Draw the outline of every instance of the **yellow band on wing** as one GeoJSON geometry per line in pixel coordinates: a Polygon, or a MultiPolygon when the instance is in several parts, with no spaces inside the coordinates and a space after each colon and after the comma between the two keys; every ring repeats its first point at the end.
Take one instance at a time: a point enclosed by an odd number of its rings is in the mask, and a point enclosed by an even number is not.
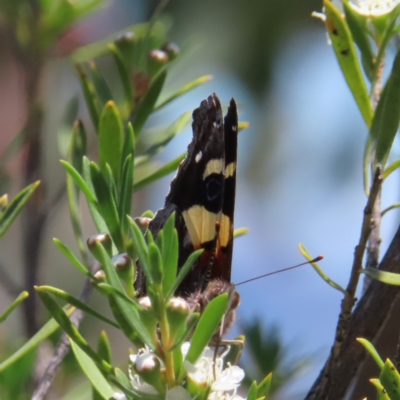
{"type": "Polygon", "coordinates": [[[195,205],[182,213],[185,221],[186,226],[195,249],[200,248],[201,244],[215,239],[216,235],[216,223],[218,220],[218,214],[207,211],[203,206],[195,205]]]}
{"type": "Polygon", "coordinates": [[[223,163],[222,159],[211,159],[207,164],[205,170],[203,174],[203,180],[207,178],[210,175],[214,173],[217,174],[221,174],[223,171],[223,163]]]}

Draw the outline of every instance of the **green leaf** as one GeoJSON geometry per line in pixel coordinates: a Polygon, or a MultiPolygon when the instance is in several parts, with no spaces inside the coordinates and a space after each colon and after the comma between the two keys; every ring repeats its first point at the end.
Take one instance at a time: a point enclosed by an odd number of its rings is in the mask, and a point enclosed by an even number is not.
{"type": "Polygon", "coordinates": [[[94,222],[98,232],[105,233],[109,233],[109,229],[106,223],[100,213],[98,203],[94,193],[95,192],[91,178],[91,172],[90,162],[87,157],[83,157],[83,175],[84,181],[88,188],[91,192],[96,202],[94,203],[88,201],[88,206],[94,222]]]}
{"type": "Polygon", "coordinates": [[[63,160],[60,160],[60,162],[67,172],[71,177],[86,197],[87,201],[93,205],[97,208],[98,208],[98,206],[96,198],[90,187],[87,184],[83,178],[75,168],[69,163],[63,160]]]}
{"type": "Polygon", "coordinates": [[[33,194],[39,185],[41,181],[38,181],[32,184],[31,184],[18,193],[11,202],[8,206],[5,211],[0,218],[0,239],[4,235],[14,220],[18,215],[33,194]]]}
{"type": "Polygon", "coordinates": [[[151,157],[161,152],[174,137],[181,132],[186,125],[191,116],[192,112],[191,111],[183,114],[162,132],[162,134],[153,141],[151,147],[146,150],[142,155],[136,158],[135,162],[136,166],[142,163],[151,157]]]}
{"type": "Polygon", "coordinates": [[[127,218],[131,211],[133,188],[134,166],[134,162],[133,157],[130,155],[126,158],[122,174],[121,185],[121,192],[120,199],[118,207],[119,214],[119,218],[122,226],[122,230],[126,239],[128,235],[129,224],[127,218]]]}
{"type": "Polygon", "coordinates": [[[203,84],[208,82],[212,79],[212,75],[205,75],[195,80],[184,86],[172,95],[155,107],[153,111],[155,111],[160,109],[182,95],[187,93],[197,87],[203,84]]]}
{"type": "Polygon", "coordinates": [[[361,53],[361,57],[364,70],[370,81],[374,78],[373,74],[374,68],[374,56],[369,38],[367,24],[368,18],[356,12],[352,6],[350,5],[348,0],[343,0],[343,8],[345,12],[346,20],[354,41],[358,47],[361,53]]]}
{"type": "Polygon", "coordinates": [[[142,189],[146,186],[152,183],[173,172],[177,169],[179,165],[185,157],[187,153],[184,153],[156,171],[139,181],[135,182],[133,190],[136,192],[142,189]]]}
{"type": "Polygon", "coordinates": [[[111,346],[107,333],[103,329],[100,334],[98,344],[97,352],[100,357],[101,358],[106,361],[111,365],[112,363],[112,353],[111,346]]]}
{"type": "MultiPolygon", "coordinates": [[[[321,268],[315,262],[310,264],[312,265],[312,266],[321,278],[329,285],[335,289],[341,292],[345,295],[347,295],[347,291],[338,284],[329,278],[321,268]]],[[[309,261],[313,260],[313,258],[307,250],[304,245],[300,243],[299,245],[299,249],[303,256],[309,261]]]]}
{"type": "Polygon", "coordinates": [[[129,222],[131,227],[132,240],[135,252],[138,256],[138,258],[146,276],[147,280],[151,283],[153,282],[153,279],[150,268],[148,264],[148,249],[143,235],[140,229],[134,220],[130,217],[128,217],[129,222]]]}
{"type": "Polygon", "coordinates": [[[329,36],[338,61],[347,83],[354,97],[360,111],[368,127],[370,127],[372,122],[373,112],[367,88],[363,76],[359,62],[357,53],[353,43],[353,39],[349,28],[341,13],[330,0],[324,0],[323,2],[325,9],[326,21],[326,25],[329,36]]]}
{"type": "Polygon", "coordinates": [[[100,168],[104,175],[106,174],[106,163],[110,166],[116,183],[118,184],[120,175],[121,161],[122,157],[124,136],[123,125],[118,109],[113,101],[109,101],[105,106],[100,118],[99,129],[99,162],[100,168]]]}
{"type": "Polygon", "coordinates": [[[381,383],[385,389],[388,395],[391,400],[400,400],[400,375],[391,361],[387,359],[382,369],[381,373],[379,377],[381,383]]]}
{"type": "MultiPolygon", "coordinates": [[[[81,226],[79,206],[79,188],[69,173],[67,175],[66,182],[68,199],[71,221],[76,241],[83,260],[86,265],[88,265],[88,260],[86,248],[84,244],[83,235],[81,226]]],[[[83,125],[81,121],[77,120],[74,125],[72,132],[68,153],[68,160],[78,173],[82,175],[83,166],[82,159],[86,152],[86,133],[83,125]]]]}
{"type": "Polygon", "coordinates": [[[89,61],[89,65],[92,77],[94,87],[100,101],[102,107],[109,101],[113,100],[113,96],[103,76],[94,61],[89,61]]]}
{"type": "Polygon", "coordinates": [[[272,379],[272,373],[269,373],[257,386],[257,390],[256,397],[257,399],[263,397],[265,397],[266,400],[268,396],[270,391],[272,379]]]}
{"type": "Polygon", "coordinates": [[[133,129],[137,138],[143,127],[149,116],[152,112],[155,104],[159,96],[164,84],[166,78],[167,72],[166,70],[162,70],[159,74],[157,74],[153,80],[149,89],[141,100],[136,109],[133,120],[133,129]]]}
{"type": "Polygon", "coordinates": [[[98,368],[95,362],[83,351],[81,349],[74,341],[70,339],[71,347],[75,357],[82,370],[91,383],[94,388],[96,389],[97,393],[101,395],[103,399],[107,400],[112,397],[115,392],[111,386],[104,377],[102,373],[98,368]]]}
{"type": "MultiPolygon", "coordinates": [[[[152,349],[154,350],[155,346],[153,341],[147,330],[141,321],[138,313],[136,309],[129,304],[124,300],[116,296],[114,299],[116,304],[128,323],[130,324],[131,329],[134,329],[137,333],[140,339],[152,349]]],[[[123,286],[111,261],[111,260],[103,246],[99,243],[97,243],[97,249],[101,257],[100,261],[103,267],[107,277],[108,282],[116,289],[124,293],[125,291],[123,286]]]]}
{"type": "Polygon", "coordinates": [[[255,400],[257,399],[256,394],[257,396],[257,385],[256,381],[253,381],[251,385],[247,396],[247,400],[255,400]]]}
{"type": "Polygon", "coordinates": [[[168,298],[172,297],[179,286],[193,265],[195,263],[202,253],[204,249],[201,249],[194,251],[187,259],[182,267],[179,271],[178,275],[175,280],[167,296],[167,298],[168,298]]]}
{"type": "MultiPolygon", "coordinates": [[[[41,342],[45,340],[52,335],[55,331],[59,329],[59,325],[54,319],[50,319],[42,328],[23,345],[12,355],[8,358],[0,363],[0,372],[5,370],[26,354],[38,346],[41,342]]],[[[68,306],[66,313],[68,316],[72,314],[75,309],[68,306]]]]}
{"type": "Polygon", "coordinates": [[[386,167],[382,175],[383,177],[383,179],[385,179],[393,172],[399,168],[400,168],[400,159],[398,159],[386,167]]]}
{"type": "Polygon", "coordinates": [[[369,381],[377,390],[377,400],[391,400],[386,391],[380,382],[379,379],[369,379],[369,381]]]}
{"type": "Polygon", "coordinates": [[[396,286],[400,286],[400,274],[385,271],[375,268],[370,267],[363,269],[359,272],[366,274],[374,279],[386,284],[388,284],[396,286]]]}
{"type": "Polygon", "coordinates": [[[224,293],[210,301],[199,320],[192,338],[189,350],[186,356],[186,360],[193,364],[197,361],[204,349],[208,344],[216,331],[227,309],[228,303],[228,294],[224,293]]]}
{"type": "Polygon", "coordinates": [[[150,266],[154,283],[154,284],[159,285],[162,283],[163,273],[163,266],[162,259],[160,251],[158,247],[155,243],[150,243],[148,247],[148,265],[150,266]]]}
{"type": "Polygon", "coordinates": [[[130,71],[129,70],[123,59],[123,57],[118,48],[113,44],[109,44],[108,48],[113,56],[120,78],[122,84],[126,102],[128,107],[128,114],[133,111],[135,97],[134,92],[134,88],[131,81],[130,71]]]}
{"type": "Polygon", "coordinates": [[[29,293],[26,291],[24,291],[19,294],[19,295],[6,310],[3,314],[0,315],[0,322],[2,322],[6,320],[6,319],[18,305],[28,297],[29,297],[29,293]]]}
{"type": "Polygon", "coordinates": [[[119,252],[123,252],[123,240],[120,228],[120,223],[116,206],[111,190],[106,180],[97,165],[92,161],[90,164],[90,175],[96,195],[99,206],[100,213],[104,220],[109,230],[111,236],[119,252]]]}
{"type": "Polygon", "coordinates": [[[371,343],[367,340],[362,338],[358,338],[356,339],[360,344],[364,345],[363,346],[368,352],[376,363],[380,370],[381,369],[382,369],[384,365],[384,361],[383,361],[374,347],[372,343],[371,343]]]}
{"type": "Polygon", "coordinates": [[[379,126],[377,129],[375,164],[379,163],[384,167],[386,163],[395,137],[398,129],[400,116],[400,93],[399,89],[400,85],[400,49],[394,61],[391,74],[385,86],[384,93],[378,104],[383,102],[382,113],[379,119],[379,126]]]}
{"type": "Polygon", "coordinates": [[[62,290],[49,286],[41,286],[40,289],[47,292],[52,294],[57,297],[65,301],[75,307],[83,311],[104,322],[118,329],[119,329],[118,324],[111,320],[105,317],[81,301],[77,298],[62,290]]]}
{"type": "Polygon", "coordinates": [[[89,278],[95,280],[97,280],[95,278],[87,268],[87,267],[80,262],[72,252],[68,249],[66,245],[59,240],[53,237],[53,241],[55,244],[59,249],[76,268],[83,273],[89,278]]]}
{"type": "Polygon", "coordinates": [[[96,132],[98,128],[99,124],[101,110],[101,106],[93,85],[89,79],[82,65],[76,63],[76,67],[80,80],[87,107],[88,107],[89,113],[96,132]]]}
{"type": "Polygon", "coordinates": [[[382,217],[388,212],[392,210],[400,207],[400,203],[396,203],[384,209],[381,213],[381,217],[382,217]]]}
{"type": "Polygon", "coordinates": [[[374,76],[375,80],[377,76],[381,67],[382,61],[386,55],[387,47],[390,41],[396,34],[395,25],[400,12],[400,5],[397,5],[390,13],[388,19],[386,15],[384,18],[386,19],[385,24],[385,30],[381,36],[379,46],[379,50],[375,60],[375,65],[374,76]]]}
{"type": "Polygon", "coordinates": [[[247,235],[249,233],[249,229],[245,227],[241,227],[243,228],[239,228],[235,229],[233,235],[235,239],[242,236],[247,235]]]}
{"type": "Polygon", "coordinates": [[[100,359],[96,352],[89,346],[83,337],[75,326],[70,320],[63,310],[53,298],[44,290],[40,287],[34,287],[43,303],[49,312],[69,337],[90,357],[95,361],[97,365],[101,368],[107,373],[112,373],[112,367],[105,361],[100,359]]]}
{"type": "Polygon", "coordinates": [[[122,231],[124,235],[124,238],[127,238],[129,230],[129,224],[126,216],[130,215],[131,211],[133,190],[134,174],[135,165],[134,161],[135,157],[135,140],[132,125],[128,123],[124,142],[122,159],[123,163],[121,166],[122,171],[121,174],[121,184],[118,208],[120,221],[122,225],[122,231]]]}
{"type": "Polygon", "coordinates": [[[178,234],[175,228],[175,213],[172,213],[165,224],[163,228],[162,243],[161,250],[162,248],[162,258],[164,267],[163,286],[164,294],[166,295],[171,292],[177,275],[179,252],[178,234]]]}

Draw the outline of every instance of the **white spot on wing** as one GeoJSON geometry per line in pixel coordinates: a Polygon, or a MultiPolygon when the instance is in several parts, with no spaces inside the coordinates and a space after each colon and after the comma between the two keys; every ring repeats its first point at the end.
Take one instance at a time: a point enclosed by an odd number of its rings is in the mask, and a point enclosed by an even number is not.
{"type": "Polygon", "coordinates": [[[233,127],[232,125],[232,129],[235,133],[237,130],[237,128],[235,124],[233,127]]]}
{"type": "Polygon", "coordinates": [[[195,160],[197,164],[201,159],[202,157],[202,151],[199,151],[195,157],[195,160]]]}
{"type": "Polygon", "coordinates": [[[213,125],[215,128],[219,128],[221,125],[219,122],[215,121],[214,120],[213,125]]]}

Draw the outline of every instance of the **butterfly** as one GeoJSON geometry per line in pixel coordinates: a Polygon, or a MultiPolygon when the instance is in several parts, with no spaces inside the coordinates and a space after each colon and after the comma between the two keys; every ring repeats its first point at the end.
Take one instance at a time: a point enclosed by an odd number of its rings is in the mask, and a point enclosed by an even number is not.
{"type": "MultiPolygon", "coordinates": [[[[188,148],[186,157],[179,166],[177,173],[170,186],[170,191],[166,197],[164,207],[156,213],[148,228],[155,238],[171,214],[175,212],[175,224],[179,240],[179,253],[178,268],[181,268],[190,254],[197,249],[204,250],[177,289],[174,295],[186,298],[190,305],[199,307],[201,311],[215,297],[224,292],[229,292],[230,303],[224,324],[224,330],[229,328],[234,319],[234,311],[240,303],[240,297],[231,283],[231,271],[233,244],[233,231],[235,200],[238,132],[238,115],[235,100],[231,100],[225,118],[223,115],[220,101],[216,95],[212,94],[193,111],[193,138],[188,148]]],[[[146,283],[143,271],[138,267],[135,287],[139,297],[146,295],[146,283]]]]}

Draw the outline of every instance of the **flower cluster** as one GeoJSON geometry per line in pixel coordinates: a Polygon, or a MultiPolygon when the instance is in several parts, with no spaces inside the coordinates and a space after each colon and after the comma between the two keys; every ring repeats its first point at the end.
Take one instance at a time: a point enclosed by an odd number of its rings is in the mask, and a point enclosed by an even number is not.
{"type": "MultiPolygon", "coordinates": [[[[244,377],[244,371],[239,367],[228,364],[224,369],[224,357],[227,355],[228,351],[216,356],[214,348],[206,347],[195,364],[184,361],[184,367],[186,371],[186,377],[182,382],[182,386],[176,386],[166,391],[165,400],[191,400],[198,397],[198,393],[194,393],[193,389],[197,388],[206,395],[206,400],[243,400],[245,399],[237,394],[237,390],[244,377]]],[[[130,355],[130,364],[129,375],[132,387],[136,391],[148,394],[160,394],[156,387],[150,384],[143,379],[143,373],[159,368],[163,369],[162,361],[158,359],[154,353],[147,348],[139,350],[138,354],[130,355]]],[[[190,347],[190,342],[185,342],[181,348],[184,359],[190,347]]],[[[115,393],[112,399],[117,400],[126,400],[125,394],[115,393]]]]}
{"type": "Polygon", "coordinates": [[[375,17],[387,14],[392,11],[394,7],[400,4],[400,0],[358,0],[356,4],[350,3],[355,10],[359,13],[368,17],[375,17]]]}

